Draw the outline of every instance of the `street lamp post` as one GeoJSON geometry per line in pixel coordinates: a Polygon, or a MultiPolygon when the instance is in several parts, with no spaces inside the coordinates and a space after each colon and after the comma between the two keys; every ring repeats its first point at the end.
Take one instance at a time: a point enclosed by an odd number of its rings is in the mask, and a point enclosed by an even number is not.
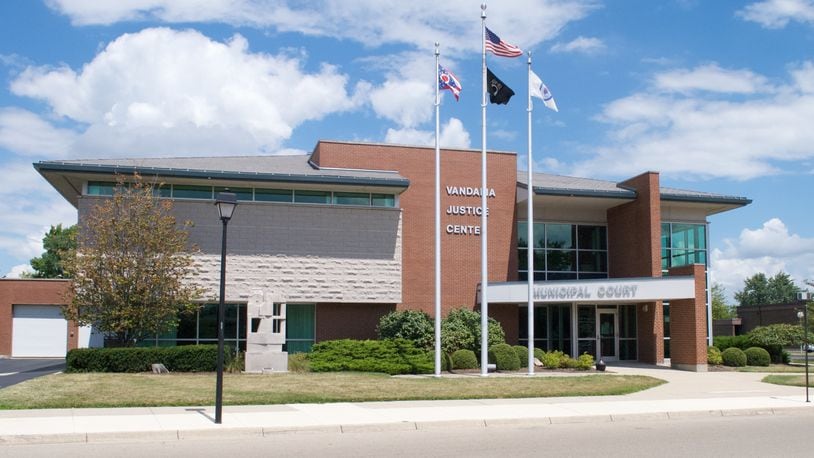
{"type": "Polygon", "coordinates": [[[227,235],[227,226],[237,205],[237,198],[236,194],[229,192],[227,188],[226,192],[221,192],[217,194],[215,204],[218,208],[219,216],[223,226],[222,237],[220,279],[220,297],[218,307],[218,343],[217,366],[216,396],[215,407],[215,424],[222,424],[222,410],[224,351],[224,331],[225,309],[224,303],[225,293],[225,277],[226,257],[227,235]]]}
{"type": "Polygon", "coordinates": [[[803,320],[804,334],[804,341],[803,350],[805,357],[805,374],[806,396],[806,403],[810,402],[809,395],[809,359],[808,355],[809,351],[808,328],[808,302],[811,298],[811,294],[807,292],[800,292],[798,295],[798,299],[803,305],[803,310],[798,312],[797,316],[803,320]]]}

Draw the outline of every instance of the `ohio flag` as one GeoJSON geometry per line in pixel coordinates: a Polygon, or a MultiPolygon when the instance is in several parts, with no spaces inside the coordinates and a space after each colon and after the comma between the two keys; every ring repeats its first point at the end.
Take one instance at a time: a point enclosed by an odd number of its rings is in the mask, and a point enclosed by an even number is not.
{"type": "Polygon", "coordinates": [[[441,90],[448,90],[452,93],[456,100],[459,100],[459,95],[462,89],[461,85],[457,78],[450,72],[444,68],[440,64],[438,67],[438,88],[441,90]]]}

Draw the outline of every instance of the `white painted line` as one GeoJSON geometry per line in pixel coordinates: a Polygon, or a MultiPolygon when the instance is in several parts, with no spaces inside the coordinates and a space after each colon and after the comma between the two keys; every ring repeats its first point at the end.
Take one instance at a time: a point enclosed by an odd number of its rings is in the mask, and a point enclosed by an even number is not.
{"type": "Polygon", "coordinates": [[[0,377],[14,375],[18,374],[20,372],[11,372],[7,373],[0,373],[0,377]]]}

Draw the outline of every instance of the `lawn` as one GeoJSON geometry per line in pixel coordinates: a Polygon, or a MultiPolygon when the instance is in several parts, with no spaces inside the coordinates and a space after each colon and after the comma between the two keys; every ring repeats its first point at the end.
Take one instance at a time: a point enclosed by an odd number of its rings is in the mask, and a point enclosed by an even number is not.
{"type": "MultiPolygon", "coordinates": [[[[805,366],[781,364],[772,364],[769,366],[748,366],[735,369],[740,372],[757,372],[780,373],[805,373],[805,366]]],[[[810,366],[809,370],[814,372],[814,367],[810,366]]]]}
{"type": "MultiPolygon", "coordinates": [[[[762,381],[768,383],[783,385],[805,387],[805,375],[801,374],[802,375],[769,375],[763,378],[762,381]]],[[[814,386],[811,379],[809,382],[809,387],[814,386]]]]}
{"type": "MultiPolygon", "coordinates": [[[[266,375],[224,374],[224,405],[252,405],[403,400],[418,400],[590,396],[627,394],[660,385],[665,381],[645,376],[629,376],[602,374],[580,376],[512,377],[418,377],[414,378],[396,377],[380,374],[339,372],[341,373],[293,373],[266,375]]],[[[129,374],[85,373],[81,374],[55,374],[34,379],[0,390],[0,409],[166,406],[194,406],[214,404],[215,374],[129,374]]]]}

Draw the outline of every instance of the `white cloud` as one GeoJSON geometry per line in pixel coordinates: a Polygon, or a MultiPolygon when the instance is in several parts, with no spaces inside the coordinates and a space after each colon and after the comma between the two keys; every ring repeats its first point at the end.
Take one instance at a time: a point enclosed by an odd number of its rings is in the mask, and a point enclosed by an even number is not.
{"type": "Polygon", "coordinates": [[[34,271],[29,264],[19,264],[21,265],[16,265],[11,268],[9,272],[2,276],[2,278],[7,278],[14,279],[21,278],[22,273],[31,273],[34,271]]]}
{"type": "Polygon", "coordinates": [[[755,89],[765,78],[746,70],[714,72],[718,65],[706,65],[695,69],[675,70],[654,76],[655,85],[645,90],[614,101],[605,106],[598,120],[610,126],[607,141],[601,146],[595,148],[596,154],[592,157],[572,165],[570,173],[580,176],[602,175],[629,176],[644,169],[659,170],[666,174],[706,178],[723,177],[744,180],[763,175],[781,173],[786,163],[814,158],[814,133],[810,120],[814,118],[814,63],[806,62],[790,69],[789,82],[773,87],[771,92],[763,93],[755,89]],[[738,83],[736,94],[722,93],[726,86],[719,83],[728,79],[738,83]],[[680,89],[707,89],[702,93],[664,92],[665,86],[680,89]],[[691,78],[683,87],[676,77],[681,73],[691,78]],[[717,78],[704,78],[699,75],[717,75],[717,78]],[[754,94],[747,90],[754,86],[754,94]]]}
{"type": "MultiPolygon", "coordinates": [[[[156,28],[119,36],[78,72],[70,68],[29,67],[11,83],[12,93],[46,101],[54,114],[88,126],[76,139],[72,149],[84,155],[175,155],[273,152],[290,136],[294,128],[306,121],[320,119],[330,114],[355,108],[362,102],[361,95],[351,96],[346,89],[348,78],[332,66],[324,65],[315,74],[305,71],[299,58],[250,52],[247,41],[238,34],[226,43],[211,40],[198,32],[156,28]]],[[[51,128],[55,132],[69,136],[66,132],[51,128]]]]}
{"type": "Polygon", "coordinates": [[[551,52],[558,53],[577,53],[592,54],[604,50],[606,47],[602,40],[594,37],[588,37],[580,36],[575,39],[566,43],[556,43],[551,48],[551,52]]]}
{"type": "Polygon", "coordinates": [[[17,108],[9,107],[0,109],[0,148],[4,148],[19,154],[34,156],[65,157],[78,136],[76,132],[69,129],[57,128],[37,115],[29,111],[17,108]]]}
{"type": "Polygon", "coordinates": [[[814,238],[806,238],[790,232],[786,225],[779,218],[772,218],[764,223],[760,229],[743,229],[737,240],[725,239],[723,249],[713,249],[711,256],[712,279],[724,285],[731,294],[743,288],[743,280],[761,271],[770,277],[781,271],[789,273],[801,287],[803,280],[814,279],[814,238]]]}
{"type": "Polygon", "coordinates": [[[814,0],[767,0],[753,3],[736,12],[736,15],[748,21],[756,22],[766,28],[774,29],[785,27],[790,21],[797,21],[803,23],[814,23],[814,0]]]}
{"type": "Polygon", "coordinates": [[[431,84],[427,84],[425,77],[425,81],[415,80],[388,79],[384,84],[370,91],[370,99],[372,107],[377,114],[393,121],[404,127],[411,128],[431,120],[433,115],[433,106],[434,90],[431,84]]]}
{"type": "Polygon", "coordinates": [[[682,69],[658,74],[655,78],[655,86],[660,89],[671,92],[709,91],[713,92],[751,94],[757,92],[765,92],[769,89],[766,78],[747,70],[727,70],[720,67],[716,64],[709,64],[690,69],[682,69]]]}
{"type": "MultiPolygon", "coordinates": [[[[435,146],[435,133],[431,131],[420,130],[411,128],[399,129],[391,129],[387,131],[385,142],[389,143],[424,146],[435,146]]],[[[442,148],[470,148],[470,136],[459,119],[455,118],[450,118],[448,122],[442,126],[439,143],[442,148]]]]}
{"type": "MultiPolygon", "coordinates": [[[[75,25],[110,24],[123,21],[154,20],[170,23],[217,22],[319,36],[329,36],[356,41],[369,46],[376,46],[389,43],[408,43],[429,50],[435,40],[441,42],[445,48],[456,52],[480,50],[480,3],[467,0],[450,0],[443,2],[419,0],[382,3],[378,0],[309,0],[211,0],[204,2],[189,0],[138,0],[105,2],[88,0],[48,0],[48,6],[68,16],[75,25]]],[[[557,35],[567,23],[581,19],[599,6],[596,0],[502,0],[500,8],[487,9],[490,28],[511,43],[530,48],[557,35]]]]}

